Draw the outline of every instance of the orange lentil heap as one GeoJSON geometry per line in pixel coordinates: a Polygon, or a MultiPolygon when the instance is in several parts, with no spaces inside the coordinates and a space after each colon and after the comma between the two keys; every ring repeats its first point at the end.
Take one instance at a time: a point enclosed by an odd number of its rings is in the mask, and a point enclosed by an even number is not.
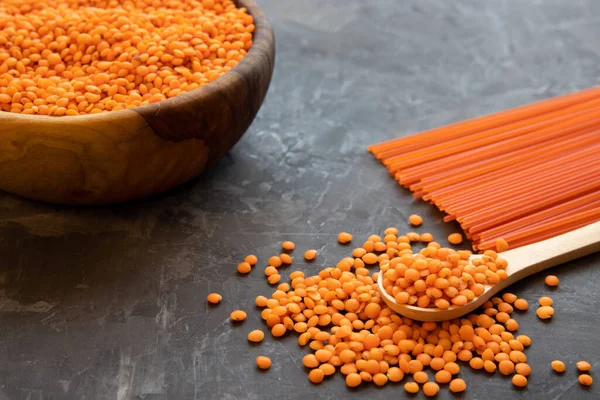
{"type": "Polygon", "coordinates": [[[322,269],[317,275],[307,276],[301,271],[290,272],[290,285],[281,286],[268,297],[258,296],[255,303],[262,308],[261,315],[275,338],[294,331],[299,334],[298,345],[308,345],[312,352],[304,356],[303,363],[309,370],[309,380],[317,384],[337,370],[346,376],[346,385],[355,387],[369,381],[381,387],[389,382],[405,382],[405,390],[414,394],[421,389],[427,396],[434,396],[440,388],[436,383],[427,379],[426,368],[431,369],[437,383],[450,383],[450,390],[457,392],[466,390],[466,383],[457,377],[461,368],[458,363],[471,363],[472,368],[484,368],[491,374],[498,368],[502,374],[511,375],[516,373],[515,385],[522,386],[527,384],[525,377],[530,369],[523,349],[531,343],[530,337],[512,335],[519,325],[510,316],[516,296],[495,297],[484,304],[480,314],[473,313],[464,318],[441,322],[418,322],[395,314],[383,301],[377,287],[378,271],[371,274],[365,264],[377,264],[395,283],[391,274],[415,270],[415,278],[403,289],[415,292],[409,296],[409,302],[418,302],[421,291],[428,299],[427,290],[434,288],[442,293],[437,299],[462,297],[469,298],[476,293],[470,288],[488,281],[506,266],[492,253],[483,256],[480,262],[467,263],[468,253],[442,249],[434,242],[417,254],[413,254],[409,241],[397,236],[397,228],[387,228],[383,239],[373,234],[363,246],[352,251],[353,256],[342,259],[336,266],[322,269]],[[418,278],[434,273],[453,284],[437,289],[434,278],[429,284],[418,278]],[[444,293],[452,287],[457,291],[456,297],[444,293]],[[416,281],[422,281],[420,289],[414,288],[416,281]],[[463,274],[472,275],[468,280],[463,274]]]}
{"type": "Polygon", "coordinates": [[[446,309],[453,305],[462,306],[484,293],[484,284],[495,284],[508,277],[505,269],[508,263],[491,250],[486,251],[482,257],[468,261],[471,253],[467,251],[457,251],[447,248],[441,248],[437,242],[431,242],[418,253],[414,254],[404,239],[398,244],[398,249],[393,248],[393,253],[402,248],[401,252],[383,263],[380,268],[383,274],[383,285],[389,295],[395,298],[397,304],[409,304],[421,307],[436,307],[442,309],[446,309]]]}
{"type": "Polygon", "coordinates": [[[195,89],[218,78],[236,65],[246,54],[252,45],[253,19],[244,8],[237,8],[232,0],[63,0],[56,2],[33,0],[1,0],[0,5],[0,110],[18,113],[60,116],[96,113],[135,107],[164,100],[195,89]]]}

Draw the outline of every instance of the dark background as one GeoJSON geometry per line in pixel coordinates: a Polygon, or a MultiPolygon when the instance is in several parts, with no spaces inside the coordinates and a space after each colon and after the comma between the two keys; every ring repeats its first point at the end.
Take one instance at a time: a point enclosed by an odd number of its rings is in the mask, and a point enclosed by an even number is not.
{"type": "MultiPolygon", "coordinates": [[[[415,211],[426,217],[421,232],[432,231],[441,241],[458,227],[440,222],[442,215],[429,205],[414,200],[398,186],[366,151],[367,144],[596,85],[599,72],[600,2],[548,0],[443,1],[260,0],[275,27],[277,42],[276,70],[268,97],[256,121],[229,156],[194,182],[144,202],[97,209],[69,208],[36,203],[1,194],[0,200],[0,399],[199,399],[404,398],[403,386],[391,383],[381,390],[371,385],[348,391],[339,373],[319,386],[310,385],[300,360],[307,350],[297,347],[295,334],[278,341],[268,337],[260,346],[250,347],[245,339],[248,331],[264,326],[253,304],[255,295],[271,293],[262,271],[268,256],[277,254],[283,238],[297,243],[295,267],[312,273],[350,253],[335,242],[338,231],[353,232],[356,244],[391,225],[407,231],[406,217],[415,211]],[[235,267],[249,252],[259,255],[260,266],[247,277],[236,276],[235,267]],[[272,358],[273,366],[266,374],[256,371],[253,359],[262,353],[272,358]],[[235,328],[228,320],[229,312],[238,307],[248,311],[248,320],[235,328]],[[319,248],[318,262],[308,265],[301,261],[304,249],[319,248]],[[225,298],[217,308],[207,308],[205,297],[214,290],[225,298]]],[[[517,316],[521,332],[534,339],[527,353],[533,370],[527,390],[514,391],[508,377],[471,372],[466,366],[461,373],[469,388],[464,398],[596,399],[600,397],[599,303],[600,259],[598,254],[551,270],[562,280],[555,291],[543,286],[544,273],[535,275],[510,289],[533,304],[541,295],[552,295],[557,315],[547,324],[537,319],[533,310],[517,316]],[[574,363],[582,358],[593,364],[596,383],[587,391],[577,383],[574,363]],[[553,374],[548,363],[557,358],[569,365],[563,376],[553,374]]],[[[451,398],[445,387],[438,398],[451,398]]]]}

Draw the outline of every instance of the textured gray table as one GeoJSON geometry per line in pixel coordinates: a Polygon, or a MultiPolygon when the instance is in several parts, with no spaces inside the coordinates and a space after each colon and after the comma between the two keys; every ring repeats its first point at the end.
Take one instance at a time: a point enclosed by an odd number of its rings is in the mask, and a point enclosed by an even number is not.
{"type": "MultiPolygon", "coordinates": [[[[234,273],[235,265],[247,254],[254,251],[263,261],[279,249],[276,243],[284,237],[296,242],[298,251],[312,247],[321,249],[320,263],[295,266],[311,272],[346,255],[348,251],[336,244],[335,235],[342,229],[353,233],[357,241],[392,224],[404,231],[408,213],[418,212],[427,218],[423,229],[445,236],[457,227],[441,223],[441,215],[428,205],[414,201],[390,179],[382,167],[364,149],[370,143],[594,85],[599,72],[600,1],[522,0],[460,1],[261,0],[276,29],[278,55],[273,84],[258,118],[230,156],[195,182],[145,202],[100,209],[74,209],[39,204],[4,195],[0,196],[0,399],[199,399],[404,398],[400,384],[347,390],[339,374],[318,387],[309,384],[300,359],[306,351],[297,347],[293,334],[279,341],[269,339],[256,348],[247,346],[246,332],[264,326],[252,302],[256,295],[271,292],[260,269],[241,279],[234,273]],[[249,311],[249,319],[239,327],[229,325],[228,312],[239,307],[249,311]],[[259,353],[271,356],[274,366],[266,373],[257,372],[253,360],[259,353]],[[221,306],[208,309],[204,299],[211,290],[225,295],[221,306]]],[[[527,353],[533,370],[527,391],[515,391],[507,377],[472,373],[465,367],[462,374],[469,386],[466,398],[595,399],[600,398],[599,288],[600,258],[599,254],[553,269],[562,282],[552,293],[543,284],[544,274],[533,276],[512,289],[531,302],[550,292],[556,303],[556,315],[550,323],[541,323],[532,311],[518,317],[521,332],[535,338],[527,353]],[[587,391],[577,384],[573,363],[582,358],[594,363],[596,383],[587,391]],[[564,377],[552,374],[548,364],[555,358],[570,363],[564,377]]],[[[445,388],[438,398],[451,398],[445,388]]]]}

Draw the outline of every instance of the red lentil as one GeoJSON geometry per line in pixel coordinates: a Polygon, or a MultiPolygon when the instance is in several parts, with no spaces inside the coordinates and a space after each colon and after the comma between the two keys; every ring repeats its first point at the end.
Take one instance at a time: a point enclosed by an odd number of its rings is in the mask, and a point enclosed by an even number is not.
{"type": "Polygon", "coordinates": [[[341,232],[340,234],[339,232],[338,239],[339,243],[344,244],[350,243],[352,240],[352,235],[346,232],[341,232]]]}
{"type": "MultiPolygon", "coordinates": [[[[412,374],[414,381],[406,383],[405,390],[416,394],[421,382],[425,394],[431,396],[438,392],[439,386],[428,379],[426,368],[436,371],[435,380],[439,383],[450,383],[452,391],[463,391],[466,387],[463,380],[451,379],[461,371],[457,361],[468,362],[473,369],[484,369],[492,374],[498,368],[501,373],[509,375],[517,371],[516,385],[521,385],[531,371],[522,349],[532,341],[525,335],[515,337],[511,332],[518,329],[518,324],[510,315],[520,302],[514,294],[506,293],[485,303],[481,314],[471,314],[461,319],[436,323],[413,321],[393,313],[382,300],[376,282],[379,273],[389,280],[386,290],[396,291],[396,298],[405,295],[404,302],[419,301],[417,294],[428,291],[448,301],[463,296],[467,302],[476,295],[476,291],[490,275],[482,271],[505,270],[507,263],[490,250],[478,259],[470,260],[470,252],[441,248],[437,242],[431,242],[416,254],[412,252],[411,244],[416,234],[398,235],[397,229],[387,228],[384,238],[373,234],[363,246],[352,251],[353,257],[341,259],[335,267],[325,268],[312,277],[298,271],[290,273],[290,283],[281,284],[270,297],[259,296],[254,303],[264,308],[261,315],[275,337],[279,337],[290,331],[299,332],[298,344],[304,346],[308,344],[312,352],[303,358],[303,364],[310,369],[309,378],[313,383],[319,383],[338,368],[345,377],[347,386],[355,387],[364,382],[373,382],[379,386],[403,380],[407,374],[412,374]],[[371,274],[366,268],[368,264],[377,264],[381,272],[371,274]],[[408,279],[414,275],[408,286],[398,286],[402,279],[408,279]],[[484,275],[479,283],[474,280],[477,273],[484,275]]],[[[271,277],[276,275],[280,278],[275,267],[267,267],[273,269],[271,277]]]]}
{"type": "Polygon", "coordinates": [[[584,386],[590,386],[593,382],[593,378],[588,374],[581,374],[578,378],[579,383],[584,386]]]}
{"type": "Polygon", "coordinates": [[[259,369],[266,369],[270,368],[271,364],[271,359],[265,356],[258,356],[256,359],[256,363],[259,369]]]}
{"type": "Polygon", "coordinates": [[[220,294],[216,293],[212,293],[207,296],[207,300],[209,303],[216,304],[220,303],[222,299],[222,297],[220,294]]]}
{"type": "Polygon", "coordinates": [[[555,360],[551,362],[551,366],[553,370],[560,373],[564,372],[566,368],[564,363],[562,361],[558,360],[555,360]]]}
{"type": "Polygon", "coordinates": [[[416,214],[412,214],[414,215],[410,215],[408,219],[409,223],[414,226],[420,226],[423,222],[423,218],[420,216],[416,214]]]}
{"type": "Polygon", "coordinates": [[[252,45],[253,19],[244,8],[237,9],[232,0],[175,0],[165,3],[142,0],[123,2],[104,0],[62,0],[58,6],[42,1],[5,0],[0,3],[0,13],[4,22],[0,31],[0,110],[21,113],[48,115],[75,115],[117,110],[149,104],[193,90],[218,78],[236,65],[246,54],[252,45]]]}
{"type": "Polygon", "coordinates": [[[576,366],[578,370],[583,372],[588,371],[590,371],[592,367],[591,364],[585,361],[580,361],[576,363],[576,366]]]}
{"type": "Polygon", "coordinates": [[[545,279],[545,284],[552,287],[558,286],[559,282],[559,280],[556,276],[552,275],[548,275],[545,279]]]}
{"type": "Polygon", "coordinates": [[[282,248],[287,251],[291,251],[292,250],[295,248],[295,244],[293,242],[289,241],[284,241],[282,244],[282,248]]]}

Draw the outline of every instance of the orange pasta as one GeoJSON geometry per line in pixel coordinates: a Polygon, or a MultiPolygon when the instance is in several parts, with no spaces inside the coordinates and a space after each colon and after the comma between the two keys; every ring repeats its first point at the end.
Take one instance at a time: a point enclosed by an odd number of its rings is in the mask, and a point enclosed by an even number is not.
{"type": "Polygon", "coordinates": [[[512,249],[564,233],[600,220],[600,104],[600,88],[593,88],[443,127],[369,146],[368,150],[387,167],[391,175],[403,186],[411,190],[414,197],[430,202],[446,213],[445,221],[456,220],[462,227],[467,238],[471,239],[475,250],[495,249],[499,239],[504,239],[512,249]]]}

